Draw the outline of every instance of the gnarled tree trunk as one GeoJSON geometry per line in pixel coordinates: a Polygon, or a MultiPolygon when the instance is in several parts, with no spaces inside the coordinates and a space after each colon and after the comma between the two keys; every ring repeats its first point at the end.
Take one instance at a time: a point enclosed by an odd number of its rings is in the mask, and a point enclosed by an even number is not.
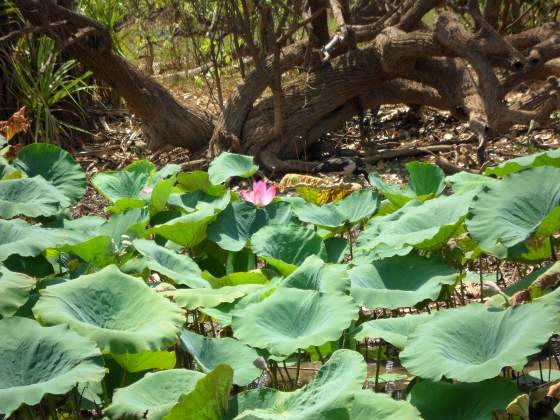
{"type": "Polygon", "coordinates": [[[388,103],[427,105],[450,111],[457,118],[466,121],[479,139],[479,159],[484,160],[484,146],[496,134],[506,130],[515,124],[548,123],[551,112],[558,108],[557,83],[553,78],[529,98],[513,104],[507,102],[506,94],[524,81],[546,78],[560,73],[553,60],[560,55],[560,32],[557,24],[548,24],[506,37],[499,33],[499,0],[488,0],[481,11],[477,0],[468,0],[450,11],[440,13],[433,28],[426,27],[421,20],[426,13],[440,5],[439,0],[405,0],[396,8],[356,6],[355,10],[373,10],[374,16],[353,21],[345,0],[309,2],[312,19],[303,22],[311,35],[311,40],[303,40],[284,46],[280,52],[257,63],[231,95],[223,112],[215,119],[195,106],[183,107],[161,85],[141,73],[112,51],[109,33],[97,23],[58,5],[52,0],[14,0],[24,15],[36,26],[64,20],[67,24],[51,28],[48,33],[65,50],[121,94],[133,112],[143,119],[152,149],[171,143],[199,151],[208,146],[209,155],[214,156],[224,150],[254,154],[267,168],[282,171],[309,168],[289,159],[299,159],[310,145],[327,132],[336,128],[364,109],[388,103]],[[282,88],[281,123],[277,125],[280,105],[270,97],[261,98],[270,82],[269,72],[284,73],[296,67],[308,65],[306,71],[282,88]],[[337,14],[341,31],[330,40],[323,9],[326,3],[342,12],[337,14]],[[457,18],[461,14],[469,14],[477,26],[475,31],[468,31],[457,18]]]}

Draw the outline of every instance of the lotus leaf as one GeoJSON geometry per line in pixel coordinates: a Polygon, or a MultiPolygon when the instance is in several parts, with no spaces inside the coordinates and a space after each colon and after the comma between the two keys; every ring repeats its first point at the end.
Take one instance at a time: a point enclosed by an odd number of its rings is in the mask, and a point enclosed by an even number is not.
{"type": "Polygon", "coordinates": [[[151,214],[155,214],[165,209],[169,198],[175,184],[176,179],[173,175],[167,179],[161,180],[155,184],[151,193],[149,206],[151,214]]]}
{"type": "Polygon", "coordinates": [[[253,175],[257,171],[258,167],[253,162],[253,158],[250,156],[243,155],[226,152],[222,152],[219,156],[212,161],[209,167],[208,172],[210,182],[215,185],[220,184],[227,181],[234,176],[247,178],[253,175]]]}
{"type": "Polygon", "coordinates": [[[401,362],[408,371],[415,375],[437,381],[444,377],[456,379],[465,382],[477,382],[497,376],[503,367],[511,367],[520,371],[527,361],[527,357],[539,351],[541,345],[549,339],[557,325],[557,309],[543,304],[534,303],[525,305],[518,305],[505,309],[489,308],[481,304],[473,304],[460,308],[440,311],[429,321],[417,327],[410,337],[404,350],[400,355],[401,362]]]}
{"type": "Polygon", "coordinates": [[[68,152],[52,144],[42,143],[35,143],[26,146],[18,153],[17,158],[14,162],[14,165],[22,170],[30,177],[40,175],[64,194],[68,199],[73,204],[80,200],[86,191],[86,179],[85,174],[80,165],[68,152]]]}
{"type": "Polygon", "coordinates": [[[371,220],[368,226],[358,237],[359,252],[370,254],[379,259],[396,255],[407,255],[413,247],[426,250],[436,250],[446,244],[449,238],[455,234],[460,228],[473,196],[472,192],[463,194],[436,198],[423,203],[416,201],[411,201],[397,211],[389,215],[375,218],[371,220]]]}
{"type": "Polygon", "coordinates": [[[409,201],[415,199],[420,201],[424,201],[440,194],[445,189],[444,173],[438,166],[417,161],[413,161],[405,165],[410,177],[408,186],[404,189],[396,185],[386,184],[377,174],[371,173],[368,178],[371,185],[378,190],[392,203],[397,207],[401,207],[409,201]]]}
{"type": "Polygon", "coordinates": [[[226,302],[230,303],[244,296],[251,291],[260,288],[260,285],[245,284],[247,285],[230,286],[226,286],[216,289],[207,288],[187,289],[179,289],[165,293],[166,296],[171,298],[179,306],[189,310],[193,310],[202,307],[214,307],[226,302]]]}
{"type": "Polygon", "coordinates": [[[176,356],[175,352],[170,352],[163,350],[161,351],[134,353],[113,354],[111,355],[122,368],[131,373],[141,372],[153,369],[163,370],[168,369],[173,369],[176,364],[176,356]]]}
{"type": "Polygon", "coordinates": [[[421,420],[422,418],[416,407],[405,401],[396,401],[387,395],[376,393],[369,391],[356,391],[349,414],[349,419],[354,420],[369,420],[373,419],[394,420],[421,420]]]}
{"type": "Polygon", "coordinates": [[[279,202],[274,202],[263,208],[259,208],[248,202],[244,201],[237,201],[230,204],[225,211],[220,214],[215,222],[208,228],[208,237],[223,249],[235,252],[239,251],[245,247],[253,234],[266,225],[281,224],[285,224],[290,222],[292,217],[291,208],[287,203],[279,202]]]}
{"type": "Polygon", "coordinates": [[[178,284],[194,288],[208,287],[209,283],[205,280],[201,278],[201,272],[198,266],[189,256],[181,254],[167,248],[158,245],[153,241],[141,239],[132,242],[137,251],[146,258],[146,266],[150,269],[166,276],[178,284]]]}
{"type": "Polygon", "coordinates": [[[0,262],[7,260],[12,255],[18,255],[24,257],[34,257],[40,255],[46,248],[54,248],[66,244],[72,244],[81,242],[87,239],[87,236],[81,233],[65,229],[58,229],[42,228],[37,225],[31,225],[21,220],[12,220],[8,221],[0,220],[0,262]]]}
{"type": "Polygon", "coordinates": [[[242,310],[235,311],[233,315],[232,327],[236,338],[253,347],[267,349],[270,353],[278,355],[289,355],[313,345],[318,346],[330,341],[338,339],[344,330],[349,327],[352,320],[356,320],[358,316],[358,309],[350,297],[339,293],[329,293],[325,294],[315,291],[290,288],[278,288],[271,296],[242,310]]]}
{"type": "Polygon", "coordinates": [[[206,375],[199,372],[183,369],[172,369],[153,373],[148,373],[140,380],[125,388],[117,389],[114,395],[112,404],[104,410],[104,414],[111,419],[132,418],[136,419],[145,418],[149,420],[161,420],[174,406],[182,395],[193,391],[198,381],[206,375]],[[147,417],[144,416],[147,411],[147,417]]]}
{"type": "Polygon", "coordinates": [[[231,200],[231,193],[226,190],[222,195],[215,195],[198,190],[197,191],[180,194],[172,194],[168,199],[169,204],[185,211],[188,213],[198,210],[210,209],[222,211],[226,209],[231,200]]]}
{"type": "Polygon", "coordinates": [[[408,401],[419,410],[424,420],[464,420],[481,419],[492,420],[494,412],[504,410],[508,405],[519,393],[514,383],[502,378],[496,378],[477,383],[463,383],[435,382],[424,380],[415,385],[409,394],[408,401]]]}
{"type": "Polygon", "coordinates": [[[295,420],[314,419],[332,419],[347,418],[347,409],[350,405],[355,392],[360,392],[366,377],[366,365],[361,355],[355,351],[347,350],[337,350],[321,368],[314,379],[304,387],[292,392],[284,392],[266,388],[243,392],[237,395],[236,400],[237,405],[232,407],[229,419],[238,414],[235,419],[249,419],[278,420],[287,418],[295,420]]]}
{"type": "Polygon", "coordinates": [[[259,356],[255,350],[231,338],[223,338],[215,339],[202,336],[184,329],[181,334],[180,337],[183,348],[191,354],[204,373],[207,373],[221,364],[224,363],[230,366],[234,369],[233,382],[240,386],[246,386],[261,375],[262,371],[255,366],[254,362],[259,356]]]}
{"type": "Polygon", "coordinates": [[[139,199],[140,194],[147,183],[152,173],[155,169],[155,164],[144,160],[140,160],[129,165],[124,171],[108,171],[99,173],[93,176],[91,181],[94,187],[106,198],[110,201],[115,204],[122,199],[134,199],[140,202],[140,206],[144,204],[143,200],[139,199]]]}
{"type": "Polygon", "coordinates": [[[204,377],[198,381],[193,391],[187,394],[181,396],[178,402],[164,418],[164,420],[223,420],[228,407],[228,402],[232,386],[233,369],[229,366],[223,364],[218,366],[204,377]]]}
{"type": "Polygon", "coordinates": [[[497,179],[486,176],[463,171],[455,174],[451,176],[446,177],[446,181],[452,184],[452,188],[454,193],[459,194],[475,190],[479,190],[485,186],[495,184],[499,182],[497,179]]]}
{"type": "Polygon", "coordinates": [[[34,315],[48,325],[66,323],[75,331],[95,341],[103,351],[114,353],[133,353],[163,349],[170,344],[174,343],[180,327],[184,322],[183,312],[178,307],[153,291],[140,279],[122,273],[114,266],[109,266],[94,274],[82,276],[70,282],[48,287],[42,291],[39,300],[33,309],[34,315]]]}
{"type": "Polygon", "coordinates": [[[185,172],[179,173],[177,176],[177,180],[182,190],[188,192],[201,191],[210,195],[218,197],[222,196],[228,188],[222,184],[214,185],[210,182],[208,172],[197,170],[199,171],[185,172]]]}
{"type": "Polygon", "coordinates": [[[0,320],[0,387],[0,413],[8,417],[23,404],[33,406],[39,403],[46,394],[61,395],[73,389],[78,382],[99,382],[105,374],[100,351],[94,343],[70,330],[64,325],[44,327],[32,319],[15,317],[0,320]]]}
{"type": "Polygon", "coordinates": [[[293,272],[280,284],[285,287],[291,287],[300,289],[317,290],[321,292],[327,292],[336,291],[344,293],[349,290],[350,280],[346,266],[339,264],[330,264],[326,263],[319,257],[311,255],[293,272]]]}
{"type": "Polygon", "coordinates": [[[528,168],[547,166],[560,167],[560,150],[550,150],[505,161],[496,166],[486,168],[485,175],[494,175],[500,177],[504,177],[512,173],[518,172],[528,168]]]}
{"type": "Polygon", "coordinates": [[[270,225],[264,227],[254,234],[251,240],[254,253],[265,260],[276,268],[284,275],[288,275],[310,255],[316,255],[325,260],[327,259],[326,249],[323,240],[312,230],[304,227],[293,225],[270,225]]]}
{"type": "Polygon", "coordinates": [[[265,274],[260,270],[256,270],[248,272],[234,272],[227,275],[219,278],[215,277],[210,274],[206,272],[203,273],[203,276],[213,288],[221,288],[225,286],[237,286],[247,284],[267,284],[269,281],[265,274]]]}
{"type": "Polygon", "coordinates": [[[466,225],[473,239],[477,241],[482,249],[491,254],[502,258],[507,255],[507,249],[521,243],[536,234],[543,237],[549,236],[560,228],[560,168],[544,167],[538,167],[509,175],[495,185],[486,186],[473,200],[467,216],[466,225]]]}
{"type": "Polygon", "coordinates": [[[30,292],[35,286],[35,279],[26,275],[10,271],[6,268],[0,265],[0,317],[9,317],[14,315],[20,307],[26,303],[29,297],[30,292]]]}
{"type": "Polygon", "coordinates": [[[438,258],[428,258],[412,255],[399,257],[393,257],[355,267],[348,271],[352,284],[350,293],[359,304],[370,309],[383,308],[394,309],[413,306],[425,300],[436,300],[443,285],[451,285],[456,282],[458,274],[453,268],[443,263],[438,258]]]}
{"type": "Polygon", "coordinates": [[[164,238],[172,241],[186,247],[192,247],[203,241],[206,237],[206,233],[207,227],[216,217],[213,209],[204,208],[180,217],[172,219],[166,223],[157,225],[150,229],[150,233],[160,235],[164,238]]]}
{"type": "Polygon", "coordinates": [[[0,181],[0,218],[9,219],[19,215],[31,217],[48,216],[52,216],[58,214],[65,208],[69,207],[71,203],[69,199],[60,191],[41,176],[36,176],[32,178],[27,178],[0,181]]]}
{"type": "Polygon", "coordinates": [[[409,314],[402,317],[383,318],[370,321],[360,324],[353,332],[355,339],[362,340],[367,337],[376,338],[381,338],[387,342],[402,350],[405,348],[409,337],[415,330],[418,326],[428,322],[431,318],[430,314],[422,313],[424,314],[414,315],[409,314]]]}
{"type": "Polygon", "coordinates": [[[301,221],[314,224],[328,229],[332,229],[346,227],[350,227],[361,221],[369,218],[376,212],[379,205],[379,199],[376,193],[366,189],[362,189],[353,193],[341,200],[323,205],[322,206],[310,203],[303,200],[294,201],[294,209],[296,214],[301,221]]]}

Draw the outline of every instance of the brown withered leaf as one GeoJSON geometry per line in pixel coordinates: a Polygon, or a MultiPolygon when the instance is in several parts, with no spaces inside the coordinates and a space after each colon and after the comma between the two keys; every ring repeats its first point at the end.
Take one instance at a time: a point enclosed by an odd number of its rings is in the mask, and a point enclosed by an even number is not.
{"type": "Polygon", "coordinates": [[[6,121],[0,121],[0,133],[9,141],[18,133],[26,131],[28,127],[28,123],[25,114],[26,107],[23,107],[15,113],[6,121]]]}

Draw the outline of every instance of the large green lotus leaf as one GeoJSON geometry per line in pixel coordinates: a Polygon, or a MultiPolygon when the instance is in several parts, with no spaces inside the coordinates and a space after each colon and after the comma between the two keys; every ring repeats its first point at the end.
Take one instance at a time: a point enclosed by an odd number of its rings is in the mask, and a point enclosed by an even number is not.
{"type": "Polygon", "coordinates": [[[520,157],[503,162],[497,166],[486,168],[485,175],[494,175],[500,177],[504,177],[509,174],[521,171],[528,168],[544,166],[560,167],[560,149],[557,149],[520,157]]]}
{"type": "Polygon", "coordinates": [[[10,271],[6,268],[0,265],[0,317],[9,317],[14,315],[20,307],[24,305],[27,301],[31,291],[35,286],[36,282],[34,278],[27,276],[23,274],[10,271]]]}
{"type": "Polygon", "coordinates": [[[347,410],[355,393],[361,390],[366,378],[366,365],[360,353],[354,351],[342,349],[334,352],[330,358],[321,368],[314,379],[304,387],[292,392],[286,392],[265,388],[242,392],[236,396],[236,406],[232,405],[229,418],[233,417],[238,414],[234,419],[255,419],[270,420],[291,419],[295,420],[314,419],[342,419],[347,418],[347,410]]]}
{"type": "Polygon", "coordinates": [[[370,420],[374,419],[393,420],[421,420],[422,418],[416,408],[411,404],[405,401],[396,401],[387,395],[371,392],[373,391],[362,390],[355,393],[348,419],[355,420],[370,420]]]}
{"type": "Polygon", "coordinates": [[[66,323],[78,333],[94,340],[102,350],[116,354],[160,350],[175,342],[178,331],[185,320],[181,309],[151,289],[140,279],[124,274],[114,266],[109,266],[94,274],[82,276],[72,281],[48,287],[42,291],[39,300],[33,309],[34,315],[47,325],[66,323]]]}
{"type": "Polygon", "coordinates": [[[408,185],[409,189],[418,197],[432,197],[441,194],[445,188],[445,175],[443,170],[436,165],[417,161],[413,161],[405,164],[405,167],[409,173],[410,177],[408,185]]]}
{"type": "Polygon", "coordinates": [[[234,371],[233,378],[233,383],[242,386],[246,386],[261,375],[262,371],[253,364],[259,356],[255,350],[241,343],[237,340],[230,338],[210,338],[199,335],[184,329],[181,334],[180,337],[183,348],[191,354],[203,372],[207,373],[219,365],[224,363],[232,367],[234,371]]]}
{"type": "Polygon", "coordinates": [[[346,266],[339,264],[330,264],[326,263],[319,257],[312,255],[307,258],[301,265],[284,280],[280,284],[285,287],[291,287],[300,289],[315,290],[322,292],[331,292],[335,291],[344,293],[347,292],[350,286],[350,280],[346,266]]]}
{"type": "Polygon", "coordinates": [[[377,194],[367,189],[363,189],[353,193],[341,200],[323,205],[318,205],[302,200],[298,200],[293,202],[295,213],[302,222],[311,223],[328,229],[341,228],[345,226],[351,226],[359,222],[372,216],[377,210],[379,203],[379,199],[377,194]]]}
{"type": "Polygon", "coordinates": [[[257,218],[257,207],[245,201],[237,201],[232,203],[221,213],[213,224],[208,228],[208,238],[219,245],[223,249],[234,252],[239,251],[245,247],[252,235],[265,225],[266,221],[262,218],[257,218]]]}
{"type": "Polygon", "coordinates": [[[558,314],[556,308],[538,303],[524,305],[519,305],[504,309],[490,308],[480,304],[471,304],[465,307],[440,311],[428,322],[417,327],[410,337],[404,350],[400,355],[401,362],[408,371],[415,375],[437,381],[444,377],[455,379],[465,382],[477,382],[497,376],[503,367],[511,367],[520,371],[527,362],[527,357],[539,351],[541,345],[549,339],[556,327],[558,314]]]}
{"type": "Polygon", "coordinates": [[[538,167],[509,175],[498,183],[486,187],[476,195],[469,209],[466,224],[472,238],[476,240],[482,249],[491,254],[501,258],[507,256],[507,249],[521,243],[536,234],[540,236],[549,236],[560,228],[560,168],[544,167],[538,167]]]}
{"type": "Polygon", "coordinates": [[[223,303],[230,303],[244,296],[248,293],[262,287],[261,285],[245,284],[247,285],[230,286],[226,286],[216,289],[207,288],[187,289],[179,289],[164,293],[164,295],[172,299],[176,304],[185,309],[192,310],[202,307],[212,308],[223,303]]]}
{"type": "Polygon", "coordinates": [[[176,180],[175,176],[172,176],[167,179],[161,180],[154,186],[150,196],[150,201],[149,205],[151,214],[155,214],[165,209],[169,198],[175,184],[176,180]]]}
{"type": "Polygon", "coordinates": [[[144,208],[136,208],[134,209],[129,209],[121,213],[114,214],[102,225],[97,230],[97,232],[102,235],[110,236],[119,247],[123,239],[123,235],[130,237],[146,237],[146,226],[150,220],[150,216],[148,210],[144,208]]]}
{"type": "Polygon", "coordinates": [[[122,368],[131,373],[141,372],[153,369],[163,370],[168,369],[173,369],[176,365],[176,356],[175,352],[171,352],[164,350],[158,351],[135,353],[112,354],[111,355],[122,368]]]}
{"type": "Polygon", "coordinates": [[[415,199],[420,201],[424,201],[440,194],[445,189],[445,176],[443,171],[437,165],[414,161],[404,165],[409,173],[409,183],[404,189],[397,185],[385,183],[379,176],[374,173],[369,174],[368,178],[371,185],[379,191],[395,206],[400,207],[404,205],[408,202],[415,199]]]}
{"type": "Polygon", "coordinates": [[[267,284],[269,281],[265,274],[260,269],[248,272],[234,272],[218,278],[213,276],[207,272],[203,272],[202,276],[212,287],[217,289],[226,286],[235,286],[251,284],[267,284]]]}
{"type": "Polygon", "coordinates": [[[310,255],[317,255],[326,261],[327,257],[326,249],[323,240],[313,230],[303,227],[295,225],[270,225],[264,227],[254,234],[251,240],[251,245],[254,253],[276,267],[283,275],[288,275],[310,255]]]}
{"type": "Polygon", "coordinates": [[[232,324],[234,336],[243,342],[253,347],[266,349],[276,355],[289,355],[313,345],[319,346],[326,342],[338,339],[344,330],[349,327],[351,322],[358,318],[358,308],[349,296],[338,293],[332,293],[322,294],[316,291],[287,288],[278,288],[271,296],[242,310],[234,311],[232,324]]]}
{"type": "MultiPolygon", "coordinates": [[[[24,177],[21,171],[13,166],[5,159],[0,155],[0,180],[16,179],[24,177]]],[[[0,147],[1,149],[1,144],[0,147]]]]}
{"type": "Polygon", "coordinates": [[[71,205],[70,200],[59,190],[47,181],[41,176],[37,176],[32,178],[5,180],[0,182],[0,218],[9,219],[21,215],[29,217],[52,216],[57,214],[71,205]]]}
{"type": "Polygon", "coordinates": [[[208,238],[219,245],[223,249],[234,252],[239,251],[245,247],[253,234],[266,225],[280,225],[290,223],[292,218],[291,208],[288,203],[280,202],[274,202],[263,208],[259,208],[248,202],[244,201],[235,201],[222,212],[208,230],[208,238]]]}
{"type": "Polygon", "coordinates": [[[91,181],[93,186],[106,198],[113,203],[117,203],[120,199],[130,198],[137,199],[149,180],[150,176],[155,169],[155,164],[144,160],[139,160],[128,166],[125,170],[119,171],[108,171],[99,173],[93,176],[91,181]]]}
{"type": "Polygon", "coordinates": [[[223,196],[227,189],[226,185],[214,185],[210,182],[208,173],[204,171],[183,172],[177,175],[177,180],[182,190],[188,192],[201,191],[210,195],[219,197],[223,196]]]}
{"type": "Polygon", "coordinates": [[[418,326],[428,322],[431,318],[431,314],[423,313],[424,314],[414,315],[409,314],[402,317],[397,317],[377,319],[360,324],[353,332],[355,339],[362,340],[367,337],[374,338],[380,338],[400,349],[404,349],[410,336],[418,326]]]}
{"type": "Polygon", "coordinates": [[[482,175],[463,171],[447,177],[446,176],[446,181],[452,184],[452,189],[455,194],[460,194],[471,191],[475,190],[479,190],[485,186],[495,184],[499,182],[497,179],[482,175]]]}
{"type": "Polygon", "coordinates": [[[473,196],[472,192],[463,194],[436,198],[423,203],[416,201],[411,201],[397,211],[386,216],[373,218],[366,229],[358,237],[359,252],[369,254],[378,259],[391,256],[408,254],[412,247],[433,251],[441,248],[460,228],[473,196]]]}
{"type": "Polygon", "coordinates": [[[227,191],[220,195],[215,195],[207,193],[203,191],[197,190],[197,191],[180,194],[172,194],[169,198],[169,204],[190,213],[196,210],[200,210],[209,209],[222,211],[226,209],[231,200],[231,192],[227,191]]]}
{"type": "Polygon", "coordinates": [[[57,249],[60,251],[73,254],[77,256],[87,263],[100,268],[116,262],[117,258],[115,254],[115,250],[112,239],[108,236],[98,236],[80,243],[71,245],[65,245],[57,249]]]}
{"type": "Polygon", "coordinates": [[[427,258],[415,255],[408,255],[400,257],[393,257],[354,267],[348,273],[351,280],[351,295],[359,304],[370,309],[382,308],[395,309],[402,307],[411,307],[425,300],[436,300],[443,285],[449,285],[454,284],[458,276],[457,271],[437,258],[427,258]]]}
{"type": "Polygon", "coordinates": [[[14,317],[0,320],[0,400],[0,413],[8,417],[23,404],[33,406],[39,403],[46,394],[59,395],[67,393],[79,382],[99,382],[105,374],[100,351],[94,343],[69,330],[67,326],[43,327],[35,321],[27,318],[14,317]]]}
{"type": "Polygon", "coordinates": [[[132,242],[137,251],[146,258],[146,264],[149,269],[157,272],[166,276],[172,280],[177,284],[184,285],[193,288],[209,287],[209,283],[205,280],[201,278],[201,271],[197,264],[187,255],[180,254],[170,249],[157,245],[154,241],[139,239],[132,242]]]}
{"type": "Polygon", "coordinates": [[[228,408],[228,402],[232,386],[233,371],[231,367],[225,364],[221,364],[198,381],[193,391],[187,394],[181,396],[178,402],[164,418],[164,420],[223,420],[228,408]]]}
{"type": "Polygon", "coordinates": [[[46,180],[57,188],[69,199],[72,204],[80,200],[86,191],[86,179],[85,174],[80,165],[68,152],[52,144],[42,143],[34,143],[23,148],[18,154],[14,164],[22,170],[30,177],[40,175],[46,180]]]}
{"type": "Polygon", "coordinates": [[[232,177],[250,177],[257,171],[258,167],[253,162],[253,158],[250,156],[243,155],[226,152],[222,152],[218,157],[211,162],[208,171],[209,179],[211,183],[215,185],[220,184],[228,180],[232,177]]]}
{"type": "Polygon", "coordinates": [[[424,420],[439,420],[443,419],[450,420],[492,420],[494,412],[504,410],[511,401],[515,399],[520,392],[512,381],[501,378],[496,378],[476,383],[464,383],[434,382],[427,380],[421,381],[413,387],[408,397],[408,401],[419,410],[424,420]]]}
{"type": "Polygon", "coordinates": [[[276,288],[276,284],[272,283],[268,284],[249,292],[240,299],[230,303],[223,303],[211,308],[209,307],[203,307],[199,309],[202,312],[216,320],[222,327],[225,327],[231,325],[234,312],[243,310],[249,306],[260,301],[265,298],[276,288]]]}
{"type": "Polygon", "coordinates": [[[113,398],[112,404],[104,410],[104,414],[111,419],[137,419],[146,418],[150,420],[161,420],[174,406],[182,395],[193,391],[198,381],[206,375],[199,372],[183,369],[171,369],[147,374],[141,379],[128,387],[117,389],[113,398]],[[143,417],[147,411],[147,417],[143,417]]]}
{"type": "Polygon", "coordinates": [[[148,232],[159,235],[164,238],[189,248],[201,243],[206,237],[207,229],[208,226],[216,217],[214,210],[206,208],[171,220],[163,224],[156,225],[148,232]]]}
{"type": "Polygon", "coordinates": [[[7,260],[12,255],[18,255],[24,257],[34,257],[40,255],[46,248],[55,248],[64,244],[72,244],[81,242],[87,240],[87,236],[81,233],[65,229],[58,229],[42,228],[36,225],[31,225],[21,220],[9,220],[11,221],[0,220],[0,262],[7,260]]]}

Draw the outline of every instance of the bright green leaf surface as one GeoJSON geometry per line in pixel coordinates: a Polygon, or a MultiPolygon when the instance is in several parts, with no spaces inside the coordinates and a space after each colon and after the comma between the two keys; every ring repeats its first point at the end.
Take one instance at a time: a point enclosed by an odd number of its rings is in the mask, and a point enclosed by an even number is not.
{"type": "Polygon", "coordinates": [[[67,326],[43,327],[34,320],[16,317],[0,320],[0,400],[0,413],[8,416],[23,404],[30,406],[37,405],[46,394],[59,395],[67,393],[79,382],[99,382],[105,374],[100,351],[94,343],[69,330],[67,326]]]}
{"type": "Polygon", "coordinates": [[[338,339],[342,333],[358,315],[358,309],[350,297],[339,293],[332,293],[322,294],[316,291],[287,288],[278,288],[273,294],[260,302],[249,306],[234,313],[232,325],[235,337],[250,346],[269,350],[272,354],[283,355],[289,355],[313,345],[319,346],[326,342],[338,339]]]}
{"type": "Polygon", "coordinates": [[[422,381],[413,387],[407,400],[418,409],[425,420],[439,420],[443,419],[450,420],[492,420],[494,411],[505,410],[508,404],[516,398],[519,392],[513,382],[501,378],[497,378],[477,383],[457,383],[422,381]]]}
{"type": "Polygon", "coordinates": [[[181,309],[148,287],[142,280],[122,273],[114,266],[109,266],[94,274],[82,276],[70,282],[48,287],[41,291],[41,297],[33,309],[35,315],[48,325],[67,323],[73,330],[95,341],[103,351],[114,353],[135,353],[145,351],[160,350],[175,342],[180,326],[185,322],[181,309]]]}
{"type": "Polygon", "coordinates": [[[253,175],[258,168],[253,162],[253,157],[244,155],[222,152],[217,158],[212,161],[209,167],[208,172],[210,182],[215,185],[220,184],[235,176],[240,177],[249,177],[253,175]]]}
{"type": "Polygon", "coordinates": [[[408,371],[415,375],[437,381],[443,377],[456,379],[465,382],[476,382],[495,377],[499,375],[503,367],[512,367],[517,370],[521,370],[527,361],[527,357],[539,351],[541,345],[549,339],[556,327],[558,312],[555,307],[534,303],[525,305],[514,306],[504,310],[486,307],[480,304],[471,304],[465,307],[440,311],[429,321],[417,327],[410,337],[404,350],[400,355],[401,362],[408,371]]]}

